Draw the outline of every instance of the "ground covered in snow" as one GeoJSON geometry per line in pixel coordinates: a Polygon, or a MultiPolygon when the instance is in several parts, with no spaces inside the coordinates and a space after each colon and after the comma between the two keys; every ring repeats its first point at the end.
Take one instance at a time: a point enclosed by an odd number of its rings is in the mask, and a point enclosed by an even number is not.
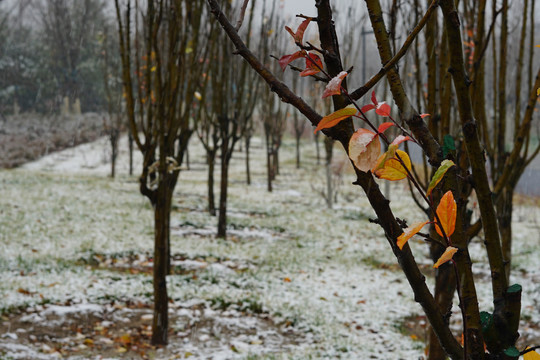
{"type": "Polygon", "coordinates": [[[95,113],[65,116],[53,115],[23,114],[14,116],[0,117],[0,168],[11,168],[16,167],[26,162],[35,160],[50,153],[94,140],[103,135],[104,117],[95,113]]]}
{"type": "MultiPolygon", "coordinates": [[[[106,139],[59,152],[15,170],[0,170],[0,305],[2,316],[0,327],[0,359],[283,359],[419,359],[424,355],[426,323],[379,227],[368,220],[374,215],[360,189],[352,185],[352,173],[345,171],[334,210],[327,209],[317,190],[323,189],[325,176],[322,167],[316,164],[314,143],[306,141],[303,147],[303,167],[295,169],[293,141],[284,141],[280,171],[273,193],[266,192],[264,152],[261,142],[255,141],[252,164],[254,184],[245,185],[244,152],[235,152],[231,170],[228,239],[215,239],[217,219],[206,212],[206,168],[202,149],[195,141],[190,148],[190,169],[182,173],[175,193],[172,221],[173,274],[168,277],[170,304],[170,345],[159,350],[149,345],[152,296],[151,276],[153,235],[152,214],[148,201],[139,194],[135,176],[127,176],[127,152],[122,148],[117,179],[110,179],[106,139]]],[[[513,280],[524,286],[521,334],[525,344],[540,344],[539,315],[540,269],[537,265],[540,242],[537,204],[528,200],[515,206],[515,250],[513,280]]],[[[482,310],[491,311],[489,271],[480,239],[474,241],[472,252],[482,310]]],[[[412,223],[422,219],[402,183],[391,186],[391,199],[396,215],[412,223]]],[[[433,273],[424,242],[412,239],[413,252],[431,284],[433,273]]],[[[459,336],[459,310],[454,305],[455,333],[459,336]]],[[[337,169],[346,159],[336,158],[337,169]]]]}

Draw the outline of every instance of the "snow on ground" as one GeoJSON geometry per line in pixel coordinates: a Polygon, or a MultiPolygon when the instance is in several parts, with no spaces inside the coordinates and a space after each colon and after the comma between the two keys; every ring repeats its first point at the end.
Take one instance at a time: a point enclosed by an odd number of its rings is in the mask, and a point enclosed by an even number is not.
{"type": "MultiPolygon", "coordinates": [[[[229,239],[214,239],[217,220],[206,212],[206,170],[202,147],[194,141],[190,148],[191,169],[182,173],[176,190],[171,225],[174,274],[168,277],[172,336],[167,349],[144,349],[156,359],[182,358],[199,359],[289,358],[300,359],[417,359],[423,357],[425,340],[406,332],[405,320],[423,314],[397,264],[380,228],[367,220],[374,215],[360,189],[352,185],[351,171],[346,171],[336,207],[329,211],[316,189],[323,188],[325,175],[314,159],[314,143],[303,144],[303,168],[295,170],[293,142],[285,141],[281,154],[281,169],[272,194],[266,191],[264,151],[259,139],[252,150],[252,186],[245,186],[244,152],[236,152],[232,164],[229,197],[229,239]]],[[[121,334],[120,324],[136,324],[144,338],[151,315],[151,259],[153,240],[152,214],[148,201],[138,193],[136,177],[127,176],[126,140],[122,138],[117,179],[108,179],[109,164],[106,138],[57,153],[15,170],[0,171],[0,293],[4,334],[0,335],[0,355],[8,359],[99,358],[142,358],[130,337],[121,334]],[[33,334],[45,323],[65,331],[44,338],[33,334]],[[109,346],[114,352],[96,352],[109,346]],[[115,335],[113,343],[104,331],[115,335]]],[[[538,207],[522,205],[516,207],[515,234],[514,281],[523,284],[524,336],[538,339],[540,278],[536,252],[540,244],[538,207]]],[[[479,280],[478,291],[483,311],[491,309],[489,275],[481,242],[475,241],[471,250],[479,280]]],[[[396,214],[412,223],[423,218],[401,184],[391,186],[391,201],[396,214]]],[[[431,284],[431,268],[425,244],[412,239],[412,247],[431,284]]]]}

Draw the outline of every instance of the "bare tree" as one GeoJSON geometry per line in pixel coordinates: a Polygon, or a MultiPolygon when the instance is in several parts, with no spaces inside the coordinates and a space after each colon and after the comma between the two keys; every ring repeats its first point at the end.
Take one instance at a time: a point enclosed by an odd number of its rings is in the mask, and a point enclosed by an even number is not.
{"type": "Polygon", "coordinates": [[[108,119],[103,118],[105,131],[108,136],[111,149],[111,177],[115,178],[116,170],[116,162],[118,154],[118,143],[121,132],[124,128],[124,120],[121,109],[122,105],[122,89],[121,66],[119,57],[117,52],[118,48],[117,44],[118,40],[115,38],[111,39],[112,34],[108,23],[103,30],[101,41],[102,43],[103,79],[108,119]]]}
{"type": "MultiPolygon", "coordinates": [[[[209,162],[209,185],[209,201],[213,196],[213,162],[218,150],[220,154],[220,186],[219,209],[217,229],[217,237],[226,238],[229,165],[232,158],[235,146],[249,128],[257,97],[257,75],[248,70],[248,65],[231,56],[232,49],[225,36],[221,31],[216,31],[212,37],[209,55],[209,66],[207,86],[204,91],[206,107],[204,119],[204,124],[200,127],[205,135],[201,137],[205,146],[209,162]]],[[[249,44],[252,34],[253,19],[255,2],[253,0],[246,29],[249,44]]],[[[233,9],[230,4],[224,3],[227,13],[232,13],[233,9]]]]}
{"type": "Polygon", "coordinates": [[[194,95],[202,75],[202,67],[199,60],[206,43],[204,34],[206,23],[201,21],[204,13],[204,3],[185,0],[166,0],[148,1],[145,9],[139,8],[139,3],[128,0],[124,7],[120,5],[120,0],[115,0],[119,34],[127,115],[131,134],[139,150],[143,156],[142,173],[139,179],[140,192],[149,199],[154,211],[154,256],[153,260],[154,314],[152,325],[152,344],[167,344],[168,316],[168,300],[166,280],[170,265],[170,216],[173,192],[177,183],[188,142],[194,130],[190,120],[193,114],[194,95]]]}

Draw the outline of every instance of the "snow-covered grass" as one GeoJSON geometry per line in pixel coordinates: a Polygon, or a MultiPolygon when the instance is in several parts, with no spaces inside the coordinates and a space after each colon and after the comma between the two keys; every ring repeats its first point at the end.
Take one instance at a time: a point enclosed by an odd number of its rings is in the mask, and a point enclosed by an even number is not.
{"type": "MultiPolygon", "coordinates": [[[[229,236],[227,240],[214,238],[217,220],[206,212],[206,169],[202,147],[194,141],[190,148],[191,170],[181,173],[173,205],[171,248],[177,259],[172,264],[178,271],[168,277],[174,332],[182,339],[153,354],[157,358],[205,358],[382,359],[417,359],[423,355],[425,342],[404,332],[403,320],[423,313],[398,267],[380,228],[368,221],[374,214],[361,190],[351,184],[353,178],[350,169],[345,171],[338,203],[331,211],[314,189],[324,187],[324,168],[316,165],[314,144],[307,141],[302,146],[303,169],[295,170],[293,141],[284,141],[280,171],[273,193],[266,192],[264,152],[261,142],[256,140],[252,152],[252,186],[245,185],[244,152],[236,152],[232,162],[228,207],[229,215],[229,236]],[[186,311],[190,313],[189,321],[226,325],[232,334],[224,341],[210,331],[196,338],[186,335],[186,311]],[[246,336],[246,328],[255,328],[260,337],[246,336]],[[264,330],[260,313],[272,321],[264,330]],[[203,312],[191,309],[202,304],[203,312]]],[[[136,178],[127,176],[127,157],[125,148],[120,152],[119,175],[115,180],[106,177],[109,169],[106,140],[102,140],[56,153],[20,169],[0,172],[0,302],[6,324],[13,309],[31,309],[37,318],[60,312],[97,310],[94,306],[108,307],[111,301],[151,303],[152,284],[148,269],[153,243],[152,212],[147,200],[139,194],[136,178]],[[136,259],[142,271],[125,271],[128,257],[136,259]],[[57,306],[72,304],[67,310],[57,306]]],[[[540,292],[540,269],[536,266],[540,244],[538,207],[521,205],[517,207],[514,225],[515,240],[514,281],[523,284],[524,332],[538,339],[535,329],[540,322],[537,299],[540,292]]],[[[478,291],[482,310],[491,310],[489,272],[481,242],[476,240],[471,249],[479,282],[478,291]]],[[[393,184],[391,188],[392,205],[397,216],[413,222],[423,219],[402,184],[393,184]]],[[[414,239],[412,245],[419,263],[425,265],[428,282],[432,283],[426,245],[414,239]]],[[[8,336],[0,337],[0,354],[14,358],[22,346],[8,336]]],[[[26,351],[48,359],[41,347],[26,344],[26,351]]],[[[345,161],[338,150],[336,162],[345,161]]],[[[453,313],[459,318],[456,304],[453,313]]]]}

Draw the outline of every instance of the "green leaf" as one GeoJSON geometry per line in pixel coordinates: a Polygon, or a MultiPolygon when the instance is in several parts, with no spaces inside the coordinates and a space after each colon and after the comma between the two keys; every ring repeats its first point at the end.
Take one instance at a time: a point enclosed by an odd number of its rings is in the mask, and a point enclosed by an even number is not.
{"type": "Polygon", "coordinates": [[[455,165],[453,161],[449,160],[443,160],[440,166],[435,173],[428,187],[426,194],[428,196],[430,195],[432,191],[442,179],[449,168],[455,165]]]}
{"type": "Polygon", "coordinates": [[[457,150],[456,149],[454,139],[451,135],[448,134],[444,136],[443,141],[443,157],[446,157],[449,152],[457,150]]]}
{"type": "Polygon", "coordinates": [[[482,327],[482,331],[485,332],[491,325],[493,321],[493,315],[488,312],[483,311],[481,312],[480,313],[480,318],[482,327]]]}
{"type": "Polygon", "coordinates": [[[515,357],[519,357],[520,353],[520,351],[514,346],[513,346],[504,350],[504,354],[508,356],[515,357]]]}
{"type": "Polygon", "coordinates": [[[514,293],[522,291],[522,288],[520,284],[512,284],[507,290],[508,293],[514,293]]]}

